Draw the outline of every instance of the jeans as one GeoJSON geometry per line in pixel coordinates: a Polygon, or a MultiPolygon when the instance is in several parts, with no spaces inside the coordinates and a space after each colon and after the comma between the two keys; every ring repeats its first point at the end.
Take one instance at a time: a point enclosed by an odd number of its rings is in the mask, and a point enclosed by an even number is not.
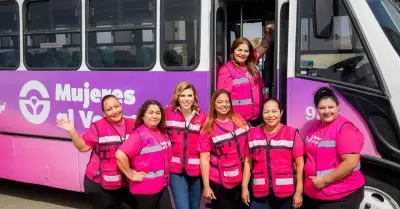
{"type": "Polygon", "coordinates": [[[285,198],[281,198],[277,197],[272,193],[271,193],[265,198],[253,198],[251,201],[250,205],[250,209],[291,209],[293,208],[292,205],[293,200],[292,197],[285,198]]]}
{"type": "Polygon", "coordinates": [[[170,179],[172,184],[170,185],[174,199],[175,204],[177,209],[200,209],[201,193],[202,192],[201,185],[201,177],[193,177],[189,176],[185,173],[180,174],[176,174],[172,173],[170,179]]]}

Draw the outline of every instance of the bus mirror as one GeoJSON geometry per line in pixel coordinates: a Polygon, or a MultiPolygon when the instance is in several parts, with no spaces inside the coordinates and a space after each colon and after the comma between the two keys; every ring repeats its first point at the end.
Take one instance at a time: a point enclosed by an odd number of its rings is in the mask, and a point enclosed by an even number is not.
{"type": "Polygon", "coordinates": [[[314,9],[313,13],[314,13],[313,17],[314,35],[315,38],[324,39],[328,39],[332,36],[333,18],[333,4],[332,0],[314,0],[314,9]]]}

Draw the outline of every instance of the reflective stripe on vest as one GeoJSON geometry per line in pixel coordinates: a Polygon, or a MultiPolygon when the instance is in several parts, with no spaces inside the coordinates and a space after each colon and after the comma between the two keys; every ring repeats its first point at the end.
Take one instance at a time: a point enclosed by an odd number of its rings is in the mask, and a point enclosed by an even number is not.
{"type": "Polygon", "coordinates": [[[239,171],[240,170],[236,169],[233,171],[224,171],[224,176],[230,177],[234,177],[239,175],[239,171]]]}
{"type": "MultiPolygon", "coordinates": [[[[189,158],[188,160],[188,164],[191,165],[198,165],[200,164],[200,160],[196,158],[189,158]]],[[[171,162],[178,163],[180,164],[181,162],[180,158],[178,157],[172,156],[171,162]]]]}
{"type": "MultiPolygon", "coordinates": [[[[230,139],[234,137],[231,133],[227,133],[225,134],[213,137],[212,139],[214,144],[215,144],[221,141],[230,139]]],[[[246,128],[248,126],[240,128],[236,130],[235,130],[234,134],[237,136],[238,136],[246,132],[247,131],[246,128]]]]}
{"type": "Polygon", "coordinates": [[[243,83],[247,83],[250,82],[248,78],[247,77],[245,78],[240,78],[232,80],[232,84],[234,85],[238,85],[243,83]]]}
{"type": "Polygon", "coordinates": [[[232,104],[233,106],[246,105],[253,104],[253,103],[252,99],[247,99],[243,100],[232,100],[232,104]]]}
{"type": "Polygon", "coordinates": [[[121,175],[117,175],[113,176],[103,175],[103,179],[108,182],[116,182],[121,180],[121,175]]]}
{"type": "MultiPolygon", "coordinates": [[[[276,178],[276,185],[293,185],[294,183],[294,182],[293,178],[276,178]]],[[[253,181],[253,185],[265,185],[266,183],[264,178],[254,178],[253,181]]]]}
{"type": "MultiPolygon", "coordinates": [[[[184,129],[185,127],[185,122],[175,121],[166,121],[166,126],[169,127],[175,127],[184,129]]],[[[188,129],[194,131],[200,131],[200,125],[194,125],[190,123],[188,129]]]]}
{"type": "Polygon", "coordinates": [[[280,146],[292,148],[294,143],[294,141],[284,140],[275,140],[271,139],[270,141],[270,145],[273,146],[280,146]]]}
{"type": "MultiPolygon", "coordinates": [[[[140,154],[145,154],[159,151],[163,150],[163,149],[162,145],[158,144],[159,145],[149,146],[151,147],[146,147],[141,149],[140,154]]],[[[171,142],[169,141],[167,141],[167,146],[171,146],[171,142]]]]}
{"type": "MultiPolygon", "coordinates": [[[[152,172],[147,172],[144,178],[155,178],[159,177],[164,176],[164,170],[158,170],[160,171],[152,172]]],[[[133,168],[132,171],[132,172],[136,172],[133,168]]]]}
{"type": "MultiPolygon", "coordinates": [[[[319,148],[323,147],[326,148],[335,148],[336,146],[336,141],[334,140],[327,140],[323,141],[320,141],[317,146],[319,148]]],[[[325,176],[329,174],[331,172],[337,168],[332,168],[334,169],[329,169],[325,170],[317,171],[317,176],[325,176]]],[[[360,170],[361,166],[360,161],[355,168],[354,167],[353,172],[359,170],[360,170]]]]}
{"type": "Polygon", "coordinates": [[[254,141],[250,141],[248,142],[249,146],[250,149],[258,146],[265,146],[267,145],[266,140],[252,140],[254,141]]]}
{"type": "MultiPolygon", "coordinates": [[[[102,137],[99,137],[99,143],[104,143],[117,142],[121,142],[121,140],[120,136],[106,136],[102,137]]],[[[125,137],[125,139],[129,138],[129,134],[126,134],[125,137]]]]}

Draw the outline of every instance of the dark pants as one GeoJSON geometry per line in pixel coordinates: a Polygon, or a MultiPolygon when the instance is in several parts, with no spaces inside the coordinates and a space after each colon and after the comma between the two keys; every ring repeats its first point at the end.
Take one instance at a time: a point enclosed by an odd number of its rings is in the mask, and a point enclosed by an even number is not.
{"type": "Polygon", "coordinates": [[[159,193],[152,195],[138,195],[136,194],[131,197],[134,197],[136,202],[137,202],[137,209],[172,209],[172,205],[169,192],[167,187],[164,187],[159,193]]]}
{"type": "Polygon", "coordinates": [[[341,199],[332,201],[323,200],[319,200],[311,198],[305,195],[304,198],[304,202],[305,204],[303,208],[308,209],[358,209],[364,197],[364,189],[362,186],[362,188],[341,199]]]}
{"type": "Polygon", "coordinates": [[[171,182],[171,190],[175,201],[176,209],[200,209],[201,193],[201,177],[193,177],[189,176],[185,173],[179,174],[174,174],[172,173],[170,178],[171,182]]]}
{"type": "Polygon", "coordinates": [[[94,182],[85,176],[84,180],[84,184],[85,194],[93,208],[94,209],[114,209],[118,208],[125,209],[136,209],[136,205],[134,200],[131,196],[128,188],[126,187],[116,190],[106,190],[102,188],[100,184],[94,182]]]}
{"type": "Polygon", "coordinates": [[[221,184],[216,184],[215,182],[211,181],[210,182],[210,186],[213,191],[216,198],[216,200],[212,200],[211,203],[211,208],[214,209],[244,209],[248,207],[244,205],[244,204],[241,199],[241,187],[240,185],[231,189],[227,189],[221,184]]]}
{"type": "Polygon", "coordinates": [[[283,198],[276,197],[274,193],[272,192],[270,192],[268,196],[264,198],[253,198],[251,201],[250,205],[250,209],[292,209],[293,197],[283,198]]]}

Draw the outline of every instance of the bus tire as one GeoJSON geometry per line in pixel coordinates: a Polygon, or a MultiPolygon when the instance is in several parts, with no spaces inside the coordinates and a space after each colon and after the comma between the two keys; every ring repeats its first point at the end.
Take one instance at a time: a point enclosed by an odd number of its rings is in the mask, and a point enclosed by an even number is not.
{"type": "MultiPolygon", "coordinates": [[[[400,209],[400,190],[395,187],[391,182],[384,182],[385,176],[387,175],[383,175],[378,178],[374,176],[364,175],[365,179],[364,198],[360,206],[360,209],[373,209],[377,208],[392,209],[400,209]]],[[[386,174],[389,175],[391,174],[386,174]]]]}

